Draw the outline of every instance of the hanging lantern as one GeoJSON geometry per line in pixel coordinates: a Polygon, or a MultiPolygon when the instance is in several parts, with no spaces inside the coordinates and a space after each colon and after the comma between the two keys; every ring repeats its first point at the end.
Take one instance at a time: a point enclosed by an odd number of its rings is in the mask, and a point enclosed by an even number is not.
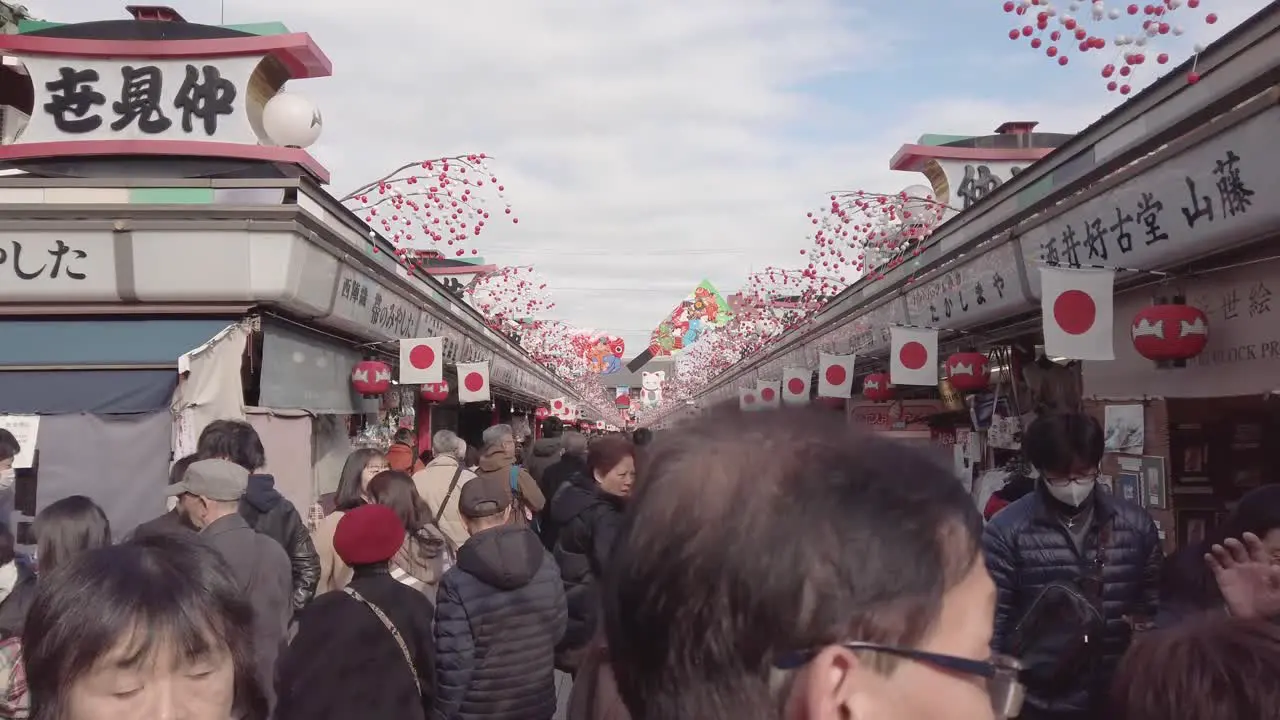
{"type": "Polygon", "coordinates": [[[364,397],[371,398],[383,395],[390,389],[392,375],[390,366],[384,362],[373,360],[365,360],[356,364],[351,374],[351,381],[353,389],[364,397]]]}
{"type": "Polygon", "coordinates": [[[421,391],[421,395],[424,400],[431,403],[441,403],[448,400],[450,389],[448,382],[443,380],[438,383],[429,383],[422,385],[421,391]]]}
{"type": "Polygon", "coordinates": [[[545,419],[549,417],[550,413],[549,409],[545,407],[538,407],[535,412],[535,418],[540,421],[545,419]]]}
{"type": "Polygon", "coordinates": [[[888,373],[874,373],[869,375],[864,379],[862,393],[865,398],[874,402],[884,402],[890,400],[893,396],[893,391],[888,373]]]}
{"type": "Polygon", "coordinates": [[[1209,334],[1208,318],[1204,312],[1195,307],[1183,304],[1161,304],[1152,305],[1138,312],[1131,323],[1131,339],[1136,352],[1145,358],[1158,362],[1184,361],[1200,354],[1207,345],[1209,334]]]}
{"type": "Polygon", "coordinates": [[[990,363],[985,354],[973,351],[956,353],[949,356],[945,364],[948,377],[953,388],[961,392],[970,392],[984,390],[990,385],[990,363]]]}

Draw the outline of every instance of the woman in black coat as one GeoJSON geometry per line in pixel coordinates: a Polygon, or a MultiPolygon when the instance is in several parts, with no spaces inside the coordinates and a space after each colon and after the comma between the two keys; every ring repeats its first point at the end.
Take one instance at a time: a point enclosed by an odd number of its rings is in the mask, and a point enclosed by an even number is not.
{"type": "Polygon", "coordinates": [[[391,577],[388,563],[404,543],[405,531],[395,512],[386,506],[371,504],[351,510],[339,521],[334,538],[334,550],[353,570],[353,579],[343,591],[320,594],[302,614],[296,637],[282,655],[278,668],[278,707],[275,720],[423,720],[430,716],[434,695],[435,656],[431,622],[435,609],[428,597],[391,577]]]}

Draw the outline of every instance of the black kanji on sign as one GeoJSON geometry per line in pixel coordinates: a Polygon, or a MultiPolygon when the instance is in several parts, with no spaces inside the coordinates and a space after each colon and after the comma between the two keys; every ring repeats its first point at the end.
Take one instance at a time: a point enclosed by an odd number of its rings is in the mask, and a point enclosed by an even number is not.
{"type": "Polygon", "coordinates": [[[1236,319],[1239,315],[1239,309],[1240,299],[1236,288],[1232,288],[1222,294],[1222,305],[1224,320],[1236,319]]]}
{"type": "Polygon", "coordinates": [[[1241,177],[1239,165],[1240,159],[1233,151],[1228,150],[1226,154],[1226,160],[1217,160],[1213,174],[1217,176],[1216,185],[1220,195],[1223,217],[1244,214],[1252,204],[1255,193],[1252,189],[1246,187],[1241,177]]]}
{"type": "Polygon", "coordinates": [[[1064,227],[1061,237],[1062,251],[1065,263],[1071,266],[1078,266],[1081,264],[1079,256],[1079,250],[1082,244],[1077,238],[1076,232],[1073,226],[1068,225],[1064,227]]]}
{"type": "Polygon", "coordinates": [[[106,104],[106,97],[93,87],[100,79],[99,73],[92,69],[76,70],[70,67],[61,67],[59,71],[59,79],[45,83],[45,88],[52,94],[48,102],[43,105],[43,109],[52,116],[56,128],[63,133],[81,134],[91,132],[99,128],[103,122],[101,116],[92,112],[94,107],[106,104]]]}
{"type": "Polygon", "coordinates": [[[163,79],[160,69],[155,66],[145,66],[141,67],[125,66],[121,68],[122,78],[121,100],[114,102],[112,108],[119,118],[111,124],[111,130],[120,131],[136,121],[139,130],[147,134],[160,134],[172,127],[172,121],[164,115],[161,107],[163,79]]]}
{"type": "Polygon", "coordinates": [[[936,324],[936,323],[940,322],[940,319],[936,304],[931,303],[929,306],[930,313],[932,322],[936,324]]]}
{"type": "Polygon", "coordinates": [[[962,312],[967,312],[969,309],[969,303],[964,299],[963,294],[963,288],[957,288],[957,301],[960,308],[962,312]]]}
{"type": "Polygon", "coordinates": [[[1272,291],[1260,280],[1256,285],[1252,286],[1249,291],[1249,316],[1253,317],[1271,312],[1271,307],[1272,291]]]}
{"type": "Polygon", "coordinates": [[[1195,181],[1189,177],[1183,177],[1190,193],[1191,207],[1182,207],[1182,212],[1189,228],[1194,228],[1197,221],[1206,216],[1209,222],[1214,222],[1214,209],[1209,197],[1198,193],[1195,181]]]}
{"type": "Polygon", "coordinates": [[[1041,259],[1046,263],[1050,265],[1057,265],[1060,261],[1056,238],[1051,238],[1041,246],[1041,259]]]}
{"type": "Polygon", "coordinates": [[[976,304],[981,305],[986,304],[985,291],[983,284],[980,281],[975,283],[974,289],[976,304]]]}
{"type": "Polygon", "coordinates": [[[992,285],[995,289],[999,298],[1003,300],[1003,290],[1005,286],[1005,281],[1000,273],[997,272],[993,274],[992,285]]]}
{"type": "Polygon", "coordinates": [[[971,165],[965,165],[964,175],[956,192],[957,196],[963,199],[963,208],[967,209],[989,195],[1002,184],[1001,179],[992,173],[989,167],[984,165],[975,168],[971,165]]]}
{"type": "Polygon", "coordinates": [[[1108,259],[1108,250],[1106,242],[1106,235],[1107,229],[1100,218],[1096,218],[1085,224],[1086,237],[1085,242],[1088,249],[1088,259],[1098,258],[1104,261],[1108,259]]]}
{"type": "Polygon", "coordinates": [[[40,278],[48,270],[49,279],[57,279],[61,273],[71,280],[85,280],[86,274],[73,270],[66,256],[71,253],[73,259],[80,260],[87,258],[86,251],[73,248],[60,239],[55,241],[55,247],[46,251],[53,259],[52,268],[46,263],[34,270],[24,270],[21,259],[25,248],[21,241],[11,241],[11,252],[0,247],[0,265],[4,265],[11,260],[14,274],[21,280],[34,280],[40,278]]]}
{"type": "Polygon", "coordinates": [[[179,90],[174,103],[175,107],[182,111],[182,125],[184,132],[193,132],[192,117],[201,119],[206,135],[213,136],[217,129],[217,119],[219,115],[231,115],[234,111],[233,103],[237,96],[237,90],[232,82],[222,77],[217,67],[208,64],[201,68],[188,64],[186,68],[185,79],[179,90]]]}
{"type": "Polygon", "coordinates": [[[1151,245],[1169,238],[1168,234],[1164,232],[1160,223],[1160,214],[1164,208],[1163,202],[1155,198],[1154,193],[1142,192],[1136,213],[1135,219],[1145,227],[1147,237],[1146,244],[1151,245]]]}
{"type": "Polygon", "coordinates": [[[952,313],[954,305],[953,300],[948,296],[943,298],[943,305],[944,313],[945,317],[949,319],[952,317],[952,313]]]}
{"type": "Polygon", "coordinates": [[[1118,206],[1115,210],[1117,218],[1116,223],[1110,226],[1109,230],[1114,233],[1117,247],[1124,254],[1131,252],[1133,248],[1133,239],[1132,235],[1125,227],[1134,221],[1134,216],[1125,214],[1118,206]]]}

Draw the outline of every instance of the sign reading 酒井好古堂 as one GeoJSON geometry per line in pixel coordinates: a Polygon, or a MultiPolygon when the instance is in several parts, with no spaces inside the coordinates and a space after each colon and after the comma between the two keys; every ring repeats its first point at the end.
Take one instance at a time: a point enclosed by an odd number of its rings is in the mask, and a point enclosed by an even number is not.
{"type": "Polygon", "coordinates": [[[141,140],[198,141],[257,145],[259,141],[246,109],[250,80],[265,55],[210,58],[172,59],[119,59],[40,56],[18,57],[31,77],[34,96],[31,118],[15,144],[79,141],[141,140]]]}

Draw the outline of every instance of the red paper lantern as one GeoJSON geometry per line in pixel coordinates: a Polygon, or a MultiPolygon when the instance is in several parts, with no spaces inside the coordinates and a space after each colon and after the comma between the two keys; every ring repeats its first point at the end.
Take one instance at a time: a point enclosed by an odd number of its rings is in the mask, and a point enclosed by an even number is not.
{"type": "Polygon", "coordinates": [[[1209,336],[1208,318],[1204,312],[1195,307],[1182,304],[1156,304],[1139,311],[1131,322],[1131,337],[1135,350],[1145,358],[1155,361],[1176,361],[1190,359],[1200,354],[1206,346],[1209,336]]]}
{"type": "Polygon", "coordinates": [[[389,365],[383,362],[374,360],[365,360],[356,364],[351,374],[352,388],[366,398],[376,397],[384,394],[391,388],[391,369],[389,365]]]}
{"type": "Polygon", "coordinates": [[[538,407],[535,411],[535,418],[540,421],[546,419],[550,414],[549,408],[542,407],[538,407]]]}
{"type": "Polygon", "coordinates": [[[443,380],[438,383],[430,383],[422,385],[421,391],[421,395],[424,400],[431,403],[441,403],[446,401],[449,396],[450,388],[448,382],[443,380]]]}
{"type": "Polygon", "coordinates": [[[869,375],[864,379],[862,393],[865,398],[874,402],[885,402],[889,400],[894,396],[889,374],[885,373],[874,373],[869,375]]]}
{"type": "Polygon", "coordinates": [[[977,352],[961,352],[950,355],[945,364],[947,374],[953,388],[962,392],[980,391],[986,389],[990,382],[990,364],[985,354],[977,352]]]}

